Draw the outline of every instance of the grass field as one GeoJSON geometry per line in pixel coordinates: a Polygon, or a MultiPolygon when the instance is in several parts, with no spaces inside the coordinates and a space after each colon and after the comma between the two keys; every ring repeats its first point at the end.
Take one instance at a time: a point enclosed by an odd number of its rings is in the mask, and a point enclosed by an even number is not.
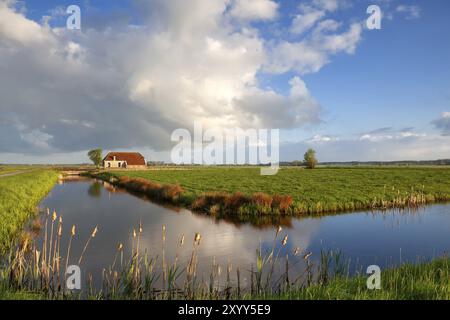
{"type": "Polygon", "coordinates": [[[260,176],[259,168],[201,167],[191,167],[187,169],[132,171],[115,171],[108,174],[118,177],[125,176],[133,178],[142,178],[163,184],[172,184],[179,183],[185,191],[186,198],[194,199],[206,192],[225,192],[229,193],[240,192],[247,194],[262,192],[272,195],[277,194],[292,196],[294,202],[293,206],[296,213],[315,213],[349,211],[361,209],[378,208],[393,206],[398,203],[398,208],[419,196],[426,203],[450,200],[450,167],[417,167],[411,168],[395,167],[323,168],[311,170],[296,168],[283,168],[274,176],[260,176]]]}
{"type": "Polygon", "coordinates": [[[4,177],[0,177],[0,254],[5,253],[23,229],[24,225],[35,212],[35,208],[41,200],[51,189],[56,181],[58,175],[55,171],[45,170],[35,170],[12,176],[4,177]]]}

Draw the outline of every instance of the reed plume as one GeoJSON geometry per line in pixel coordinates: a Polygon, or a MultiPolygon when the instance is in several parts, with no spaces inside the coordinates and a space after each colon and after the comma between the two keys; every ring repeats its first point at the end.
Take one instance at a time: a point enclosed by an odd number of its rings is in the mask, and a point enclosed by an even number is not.
{"type": "Polygon", "coordinates": [[[57,217],[56,211],[54,210],[52,215],[51,230],[49,246],[49,249],[48,262],[51,263],[52,255],[53,238],[54,226],[54,222],[56,221],[57,217]]]}
{"type": "Polygon", "coordinates": [[[98,226],[96,226],[93,231],[89,238],[88,239],[85,245],[78,261],[78,265],[80,265],[82,261],[83,257],[84,254],[87,249],[88,246],[91,240],[91,239],[95,238],[96,234],[98,231],[98,226]]]}
{"type": "Polygon", "coordinates": [[[67,274],[68,262],[69,262],[71,246],[72,245],[72,241],[76,233],[76,227],[74,224],[71,229],[71,233],[68,246],[66,258],[65,269],[65,275],[67,274]]]}

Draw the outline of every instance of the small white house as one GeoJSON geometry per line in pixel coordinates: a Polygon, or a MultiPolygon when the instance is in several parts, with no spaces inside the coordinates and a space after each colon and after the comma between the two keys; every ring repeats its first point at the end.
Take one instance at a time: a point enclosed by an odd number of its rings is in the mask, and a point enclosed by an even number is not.
{"type": "Polygon", "coordinates": [[[134,169],[146,168],[146,162],[144,157],[140,153],[128,152],[109,152],[103,160],[103,165],[105,169],[111,168],[134,169]]]}

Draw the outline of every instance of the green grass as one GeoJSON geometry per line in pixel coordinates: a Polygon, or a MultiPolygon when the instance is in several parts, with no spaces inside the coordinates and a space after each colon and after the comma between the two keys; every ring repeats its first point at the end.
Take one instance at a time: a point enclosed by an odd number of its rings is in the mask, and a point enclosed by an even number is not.
{"type": "Polygon", "coordinates": [[[33,169],[32,168],[31,166],[11,165],[0,165],[0,177],[3,175],[12,173],[17,172],[33,169]]]}
{"type": "Polygon", "coordinates": [[[427,203],[450,200],[450,167],[417,167],[413,168],[391,167],[386,168],[370,167],[348,168],[334,168],[328,167],[311,170],[296,168],[283,168],[274,176],[261,176],[259,168],[251,167],[240,168],[222,167],[191,167],[185,170],[179,169],[137,171],[116,171],[109,173],[118,176],[128,176],[132,178],[143,178],[160,183],[179,183],[186,191],[187,198],[193,199],[205,192],[214,191],[222,191],[232,193],[237,191],[249,194],[260,192],[271,194],[291,195],[294,200],[294,206],[298,207],[300,212],[314,213],[348,211],[371,208],[374,200],[382,200],[392,201],[397,197],[405,197],[410,194],[417,193],[424,194],[427,203]]]}
{"type": "Polygon", "coordinates": [[[4,253],[10,248],[12,244],[23,229],[24,225],[35,212],[35,208],[45,195],[50,191],[57,179],[57,172],[48,170],[37,170],[19,174],[14,176],[4,177],[0,177],[0,254],[4,253]]]}
{"type": "Polygon", "coordinates": [[[312,300],[375,300],[379,299],[386,300],[450,300],[450,258],[440,258],[428,263],[424,263],[416,265],[410,264],[405,264],[398,268],[390,269],[381,273],[381,289],[377,290],[368,290],[366,284],[367,276],[360,276],[352,278],[338,278],[331,280],[327,285],[316,285],[303,289],[296,289],[277,295],[270,295],[260,296],[261,299],[289,299],[312,300]]]}
{"type": "Polygon", "coordinates": [[[4,289],[0,287],[0,300],[42,300],[46,297],[42,294],[33,292],[21,291],[16,291],[4,290],[4,289]]]}

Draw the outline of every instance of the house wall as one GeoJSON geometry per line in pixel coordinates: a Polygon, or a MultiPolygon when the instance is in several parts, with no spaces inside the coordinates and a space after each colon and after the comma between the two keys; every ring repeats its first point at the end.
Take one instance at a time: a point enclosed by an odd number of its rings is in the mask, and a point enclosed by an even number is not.
{"type": "Polygon", "coordinates": [[[104,168],[119,168],[119,163],[120,165],[120,169],[126,163],[125,161],[121,161],[107,160],[109,161],[104,161],[104,168]]]}

